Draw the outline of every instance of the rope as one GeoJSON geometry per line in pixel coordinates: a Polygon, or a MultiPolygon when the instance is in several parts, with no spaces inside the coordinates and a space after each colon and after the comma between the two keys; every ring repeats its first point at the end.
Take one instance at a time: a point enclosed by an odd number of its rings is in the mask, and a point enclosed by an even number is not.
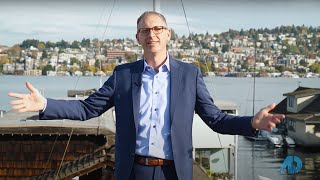
{"type": "Polygon", "coordinates": [[[68,141],[63,155],[62,159],[60,163],[59,168],[57,172],[56,177],[53,179],[57,180],[57,179],[59,175],[59,173],[61,169],[64,159],[65,155],[69,145],[73,132],[74,128],[72,128],[71,133],[70,133],[68,141]]]}
{"type": "Polygon", "coordinates": [[[188,29],[189,35],[190,37],[191,32],[189,26],[189,25],[186,14],[185,8],[183,2],[183,0],[181,0],[182,7],[183,9],[184,15],[188,29]]]}
{"type": "Polygon", "coordinates": [[[108,28],[111,16],[116,2],[116,0],[114,0],[112,8],[108,18],[107,24],[106,24],[104,32],[102,37],[102,41],[104,39],[107,28],[108,28]]]}
{"type": "Polygon", "coordinates": [[[44,174],[48,166],[49,162],[49,160],[50,160],[53,153],[54,148],[56,144],[57,140],[61,130],[62,126],[60,126],[59,129],[58,134],[57,134],[52,148],[51,149],[49,156],[43,171],[42,174],[44,174]]]}
{"type": "Polygon", "coordinates": [[[93,37],[93,40],[96,36],[96,35],[99,25],[100,27],[101,20],[106,9],[108,3],[106,3],[104,7],[100,16],[99,21],[96,27],[93,37]]]}

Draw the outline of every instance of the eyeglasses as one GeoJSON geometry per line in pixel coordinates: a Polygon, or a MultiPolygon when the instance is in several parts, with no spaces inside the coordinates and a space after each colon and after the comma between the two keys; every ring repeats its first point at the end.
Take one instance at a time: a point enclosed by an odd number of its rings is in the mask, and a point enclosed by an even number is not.
{"type": "Polygon", "coordinates": [[[151,31],[152,30],[154,34],[161,34],[163,31],[163,29],[167,29],[166,27],[162,26],[155,26],[151,28],[140,28],[139,27],[138,32],[144,35],[146,35],[150,33],[151,31]]]}

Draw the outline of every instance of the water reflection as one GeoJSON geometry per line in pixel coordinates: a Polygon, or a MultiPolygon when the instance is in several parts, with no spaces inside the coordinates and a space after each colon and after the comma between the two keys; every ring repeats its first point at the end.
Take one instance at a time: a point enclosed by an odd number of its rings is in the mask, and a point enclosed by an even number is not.
{"type": "Polygon", "coordinates": [[[293,180],[320,179],[320,148],[309,148],[307,149],[302,147],[288,148],[275,148],[270,144],[267,141],[253,142],[239,136],[238,157],[238,180],[254,180],[258,179],[265,180],[271,179],[276,180],[293,180]],[[279,169],[284,160],[288,155],[294,156],[298,156],[301,160],[303,164],[302,168],[296,175],[280,174],[279,169]]]}

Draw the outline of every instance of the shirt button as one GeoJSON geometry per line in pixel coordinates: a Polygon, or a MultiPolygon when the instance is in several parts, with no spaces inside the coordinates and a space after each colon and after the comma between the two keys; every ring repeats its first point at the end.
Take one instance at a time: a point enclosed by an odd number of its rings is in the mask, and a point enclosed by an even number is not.
{"type": "Polygon", "coordinates": [[[151,145],[154,145],[154,143],[151,143],[151,145]]]}
{"type": "Polygon", "coordinates": [[[155,94],[158,94],[158,92],[155,92],[155,94]]]}
{"type": "Polygon", "coordinates": [[[155,108],[154,110],[157,111],[159,109],[155,108]]]}
{"type": "Polygon", "coordinates": [[[152,127],[155,128],[157,126],[155,125],[152,127]]]}

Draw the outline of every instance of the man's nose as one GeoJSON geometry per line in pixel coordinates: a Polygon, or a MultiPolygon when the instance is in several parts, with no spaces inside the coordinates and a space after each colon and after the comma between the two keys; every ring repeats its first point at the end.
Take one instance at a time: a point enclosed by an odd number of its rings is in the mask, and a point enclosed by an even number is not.
{"type": "Polygon", "coordinates": [[[155,36],[155,34],[153,30],[151,28],[148,34],[148,36],[152,36],[151,37],[155,36]]]}

